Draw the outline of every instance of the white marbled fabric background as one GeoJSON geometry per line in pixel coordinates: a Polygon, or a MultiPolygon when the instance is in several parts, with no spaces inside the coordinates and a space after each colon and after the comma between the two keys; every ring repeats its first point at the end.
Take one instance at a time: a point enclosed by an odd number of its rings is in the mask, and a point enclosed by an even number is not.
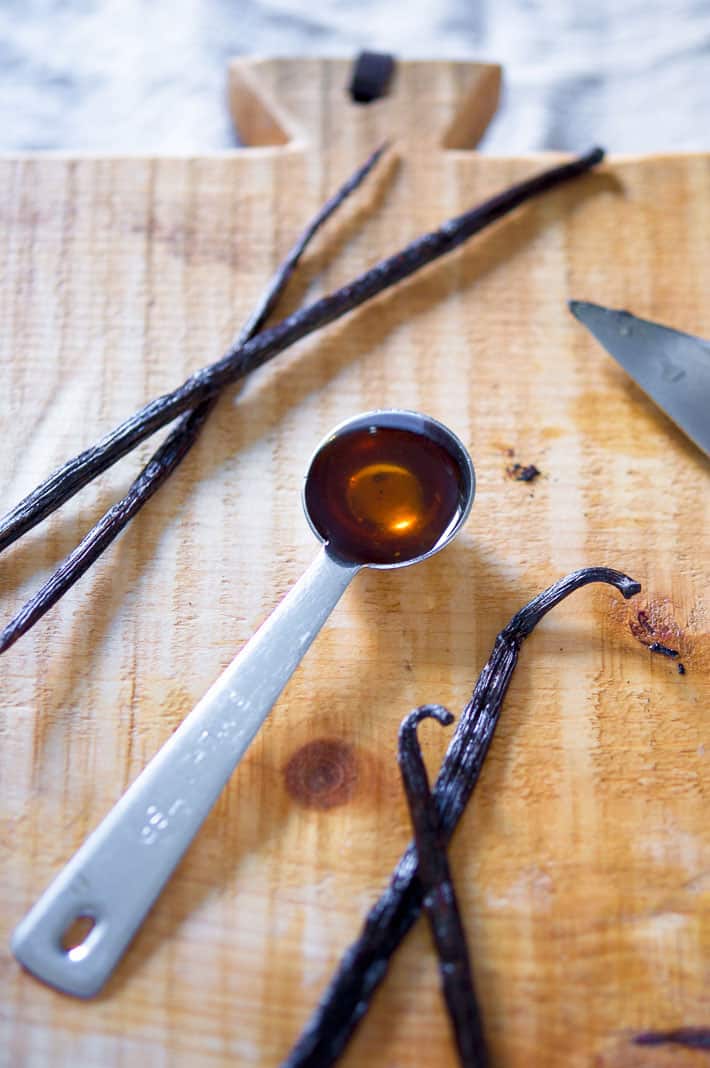
{"type": "Polygon", "coordinates": [[[499,155],[538,149],[580,149],[596,142],[615,152],[710,148],[710,3],[700,0],[596,0],[592,3],[563,0],[322,0],[321,4],[301,0],[0,0],[0,150],[80,149],[107,152],[193,153],[230,148],[237,143],[223,102],[227,58],[238,53],[265,54],[353,55],[362,48],[389,50],[401,57],[494,59],[505,64],[506,84],[503,105],[481,148],[499,155]]]}

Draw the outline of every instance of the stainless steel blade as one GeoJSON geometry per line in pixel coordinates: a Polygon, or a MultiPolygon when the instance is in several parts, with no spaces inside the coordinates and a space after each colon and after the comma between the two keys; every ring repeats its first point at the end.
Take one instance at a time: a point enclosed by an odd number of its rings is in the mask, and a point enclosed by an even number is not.
{"type": "Polygon", "coordinates": [[[659,324],[639,318],[626,311],[614,310],[583,301],[571,301],[569,305],[571,311],[633,378],[637,383],[688,436],[697,445],[710,457],[710,342],[659,324]]]}

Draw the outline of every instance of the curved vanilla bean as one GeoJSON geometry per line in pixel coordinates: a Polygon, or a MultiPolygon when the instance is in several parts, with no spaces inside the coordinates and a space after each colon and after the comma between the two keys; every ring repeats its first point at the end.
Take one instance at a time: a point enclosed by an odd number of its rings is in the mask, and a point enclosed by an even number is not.
{"type": "MultiPolygon", "coordinates": [[[[336,1061],[368,1007],[377,987],[385,976],[390,958],[419,915],[422,902],[422,888],[417,876],[417,853],[411,844],[400,860],[385,891],[366,917],[360,936],[345,952],[339,967],[308,1024],[281,1068],[326,1068],[336,1061]]],[[[640,585],[628,576],[609,568],[597,567],[575,571],[542,592],[515,615],[497,637],[493,650],[478,679],[471,698],[460,718],[434,787],[434,793],[445,838],[450,838],[476,784],[498,720],[501,708],[523,641],[547,612],[576,590],[590,583],[598,582],[611,584],[627,599],[640,592],[640,585]]]]}
{"type": "MultiPolygon", "coordinates": [[[[103,515],[42,586],[21,608],[0,634],[0,654],[5,651],[33,626],[81,577],[167,479],[194,445],[217,400],[217,393],[184,415],[131,485],[126,495],[103,515]]],[[[364,180],[379,160],[388,145],[382,144],[323,205],[309,223],[271,279],[252,314],[234,340],[235,346],[242,345],[257,333],[276,305],[308,245],[325,222],[364,180]]]]}
{"type": "Polygon", "coordinates": [[[300,339],[339,318],[443,255],[455,249],[473,235],[533,197],[586,172],[602,160],[604,150],[597,148],[587,154],[538,174],[513,186],[466,213],[447,221],[438,229],[416,239],[403,249],[377,264],[333,293],[300,310],[242,345],[233,345],[219,361],[196,372],[175,390],[151,401],[94,445],[67,462],[25,498],[0,521],[0,551],[38,523],[99,474],[164,425],[263,364],[300,339]]]}
{"type": "Polygon", "coordinates": [[[434,718],[445,727],[454,721],[452,714],[440,706],[424,705],[415,710],[404,719],[400,727],[398,758],[413,827],[417,858],[417,877],[423,893],[423,907],[427,915],[437,951],[442,988],[453,1029],[461,1065],[465,1068],[487,1068],[488,1056],[472,976],[466,938],[446,853],[446,844],[437,807],[431,791],[417,736],[417,726],[424,718],[434,718]]]}

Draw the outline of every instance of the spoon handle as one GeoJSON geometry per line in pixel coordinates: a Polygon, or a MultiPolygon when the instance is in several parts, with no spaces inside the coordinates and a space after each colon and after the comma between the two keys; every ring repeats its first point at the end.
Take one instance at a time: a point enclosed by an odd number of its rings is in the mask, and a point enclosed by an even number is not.
{"type": "Polygon", "coordinates": [[[89,998],[101,989],[217,799],[224,786],[305,653],[360,566],[339,563],[323,548],[306,572],[176,730],[17,927],[12,938],[12,950],[18,961],[38,978],[69,994],[89,998]],[[78,921],[90,930],[78,946],[67,949],[70,931],[78,929],[78,921]]]}

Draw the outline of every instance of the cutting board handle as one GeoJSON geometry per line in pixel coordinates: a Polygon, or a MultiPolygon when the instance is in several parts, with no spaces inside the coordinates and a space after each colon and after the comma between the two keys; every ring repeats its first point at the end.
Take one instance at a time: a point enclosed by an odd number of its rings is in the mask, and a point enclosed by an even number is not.
{"type": "Polygon", "coordinates": [[[500,95],[501,69],[498,65],[469,62],[398,61],[385,96],[366,105],[354,103],[349,92],[354,61],[343,59],[267,59],[250,57],[232,60],[229,67],[228,88],[230,112],[241,143],[246,147],[314,148],[321,153],[340,150],[346,142],[361,144],[363,154],[374,142],[392,138],[409,153],[431,153],[443,150],[472,150],[479,142],[496,111],[500,95]],[[412,128],[411,115],[417,115],[416,128],[412,128]]]}

